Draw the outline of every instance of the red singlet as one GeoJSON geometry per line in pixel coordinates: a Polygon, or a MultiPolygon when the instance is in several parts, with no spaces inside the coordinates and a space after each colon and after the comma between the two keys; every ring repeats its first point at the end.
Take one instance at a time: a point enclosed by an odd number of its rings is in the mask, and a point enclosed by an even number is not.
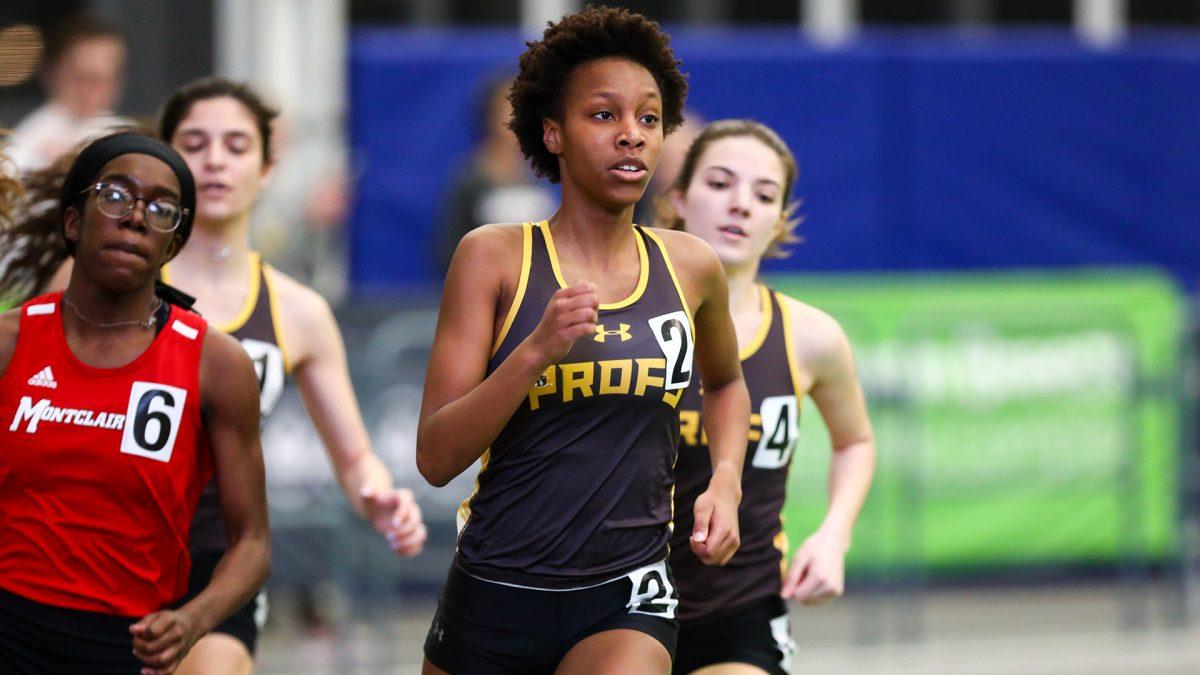
{"type": "Polygon", "coordinates": [[[185,593],[190,563],[188,551],[189,527],[201,489],[212,475],[212,454],[200,414],[199,365],[207,323],[197,315],[172,306],[166,323],[148,349],[126,366],[106,370],[81,363],[70,351],[62,325],[60,292],[35,298],[23,305],[16,350],[6,371],[0,377],[0,588],[42,604],[137,618],[169,605],[185,593]]]}

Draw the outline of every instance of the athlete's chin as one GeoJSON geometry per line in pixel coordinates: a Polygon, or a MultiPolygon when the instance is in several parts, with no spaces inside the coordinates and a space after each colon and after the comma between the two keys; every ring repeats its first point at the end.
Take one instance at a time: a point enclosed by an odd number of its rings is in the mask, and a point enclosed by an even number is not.
{"type": "Polygon", "coordinates": [[[634,206],[640,201],[645,192],[646,188],[646,184],[628,184],[626,185],[619,185],[608,190],[602,195],[602,199],[606,208],[613,211],[620,211],[634,206]]]}
{"type": "Polygon", "coordinates": [[[207,203],[203,202],[198,204],[196,221],[201,222],[224,222],[229,220],[235,215],[236,210],[231,204],[224,200],[212,200],[207,203]]]}
{"type": "Polygon", "coordinates": [[[152,283],[155,274],[145,268],[137,270],[126,267],[114,267],[107,269],[95,278],[96,285],[106,292],[112,294],[128,294],[144,288],[148,283],[152,283]]]}
{"type": "Polygon", "coordinates": [[[753,251],[746,247],[740,247],[718,244],[709,242],[723,266],[727,268],[745,265],[755,261],[762,257],[763,252],[753,251]]]}

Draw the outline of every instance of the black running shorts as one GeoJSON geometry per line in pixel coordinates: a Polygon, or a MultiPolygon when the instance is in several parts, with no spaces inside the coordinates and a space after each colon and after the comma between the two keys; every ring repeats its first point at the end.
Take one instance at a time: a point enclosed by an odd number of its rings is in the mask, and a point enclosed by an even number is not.
{"type": "Polygon", "coordinates": [[[62,608],[39,603],[0,589],[0,674],[9,675],[138,675],[143,664],[133,654],[132,636],[129,628],[137,619],[62,608]]]}
{"type": "Polygon", "coordinates": [[[614,629],[629,629],[646,633],[664,645],[670,655],[674,653],[678,625],[675,616],[677,597],[665,562],[659,562],[603,584],[578,590],[553,591],[501,584],[475,578],[453,564],[425,643],[425,657],[435,666],[453,675],[482,675],[551,673],[572,647],[591,635],[614,629]]]}
{"type": "MultiPolygon", "coordinates": [[[[267,609],[265,592],[260,591],[255,597],[229,617],[214,628],[211,632],[230,635],[244,644],[249,654],[253,657],[256,650],[257,638],[265,621],[267,609]]],[[[175,606],[181,606],[195,597],[209,584],[218,563],[224,553],[220,551],[193,551],[187,593],[175,606]]]]}
{"type": "Polygon", "coordinates": [[[790,626],[786,604],[780,597],[773,596],[729,613],[692,622],[681,623],[673,675],[685,675],[706,666],[722,663],[741,663],[758,667],[771,675],[789,675],[795,646],[790,634],[790,626]]]}

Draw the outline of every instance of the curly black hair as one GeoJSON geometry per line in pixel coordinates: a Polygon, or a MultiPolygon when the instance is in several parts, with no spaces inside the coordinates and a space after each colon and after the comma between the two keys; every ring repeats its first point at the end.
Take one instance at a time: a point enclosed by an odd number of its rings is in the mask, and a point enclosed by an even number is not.
{"type": "Polygon", "coordinates": [[[513,113],[509,126],[516,135],[523,153],[530,161],[536,174],[558,184],[561,179],[557,156],[546,149],[543,140],[543,118],[561,119],[563,112],[563,93],[571,72],[581,64],[605,57],[624,58],[643,66],[652,74],[662,95],[664,133],[669,134],[682,123],[687,84],[669,44],[669,38],[654,21],[622,8],[596,7],[590,5],[582,11],[565,16],[557,23],[549,22],[540,41],[530,41],[519,62],[519,72],[513,83],[510,95],[513,113]]]}
{"type": "Polygon", "coordinates": [[[66,243],[60,232],[60,192],[66,173],[74,159],[74,153],[67,153],[48,167],[32,171],[23,176],[7,161],[3,162],[5,170],[0,172],[0,250],[5,252],[5,261],[0,276],[0,304],[23,301],[45,290],[51,279],[69,255],[66,243]]]}

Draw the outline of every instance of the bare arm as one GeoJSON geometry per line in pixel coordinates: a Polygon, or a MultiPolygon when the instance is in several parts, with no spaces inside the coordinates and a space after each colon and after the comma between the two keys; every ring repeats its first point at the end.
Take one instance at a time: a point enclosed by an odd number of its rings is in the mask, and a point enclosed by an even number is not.
{"type": "Polygon", "coordinates": [[[699,239],[683,233],[663,233],[673,247],[673,260],[679,261],[688,300],[695,303],[696,360],[703,386],[702,417],[709,444],[713,473],[708,489],[697,498],[694,508],[696,522],[690,546],[706,564],[722,565],[731,558],[740,544],[737,509],[742,497],[741,482],[750,412],[749,397],[738,358],[737,337],[729,311],[727,285],[721,264],[709,246],[699,239]]]}
{"type": "Polygon", "coordinates": [[[455,253],[446,279],[435,337],[426,377],[417,437],[417,465],[423,476],[433,485],[442,486],[473,464],[495,439],[543,371],[564,356],[576,339],[594,332],[599,300],[589,283],[559,290],[551,299],[537,328],[489,375],[485,377],[492,346],[495,321],[506,276],[514,282],[518,275],[511,261],[520,261],[520,229],[486,226],[466,234],[455,253]]]}
{"type": "Polygon", "coordinates": [[[839,329],[837,347],[829,359],[818,367],[818,375],[810,394],[830,432],[833,455],[828,478],[829,504],[821,529],[834,533],[849,548],[853,528],[870,488],[876,461],[874,436],[861,387],[858,383],[850,345],[839,329]]]}
{"type": "Polygon", "coordinates": [[[192,600],[177,610],[163,610],[144,617],[132,626],[134,651],[152,673],[171,673],[196,641],[253,597],[267,577],[269,565],[268,522],[263,463],[259,434],[258,381],[249,358],[238,343],[228,336],[213,330],[206,333],[201,365],[200,382],[202,413],[212,450],[221,511],[228,538],[228,546],[207,586],[192,600]]]}
{"type": "Polygon", "coordinates": [[[862,390],[858,382],[851,348],[845,334],[832,318],[816,310],[793,303],[794,311],[804,318],[804,329],[793,326],[791,330],[805,332],[796,339],[801,345],[801,357],[813,379],[809,393],[830,432],[832,453],[828,482],[829,504],[823,523],[798,549],[783,588],[783,597],[795,597],[806,604],[821,604],[842,594],[844,587],[844,557],[850,546],[854,525],[868,494],[874,471],[876,456],[874,438],[862,390]]]}
{"type": "Polygon", "coordinates": [[[738,357],[737,340],[728,305],[728,292],[725,277],[714,255],[706,275],[710,288],[696,314],[697,349],[696,354],[704,391],[702,414],[709,443],[714,475],[723,474],[738,485],[739,496],[749,422],[749,399],[738,357]]]}
{"type": "Polygon", "coordinates": [[[428,534],[411,490],[394,488],[393,475],[372,447],[350,378],[344,343],[334,316],[326,301],[313,291],[271,270],[280,288],[289,348],[296,359],[294,378],[306,408],[321,438],[341,488],[355,511],[387,538],[392,548],[400,555],[415,555],[421,551],[428,534]]]}
{"type": "Polygon", "coordinates": [[[16,307],[0,314],[0,377],[3,376],[14,354],[18,338],[21,313],[21,307],[16,307]]]}

